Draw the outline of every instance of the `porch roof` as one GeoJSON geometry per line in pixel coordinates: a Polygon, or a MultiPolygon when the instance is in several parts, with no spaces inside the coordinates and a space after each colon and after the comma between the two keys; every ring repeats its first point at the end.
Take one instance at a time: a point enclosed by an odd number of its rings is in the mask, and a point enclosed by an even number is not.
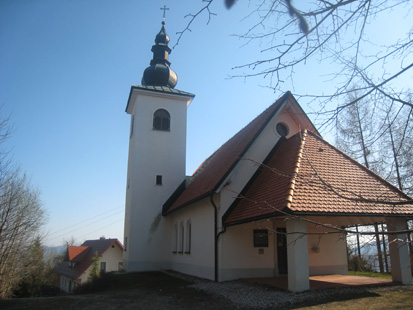
{"type": "Polygon", "coordinates": [[[328,215],[398,216],[413,216],[413,205],[404,203],[412,199],[376,174],[325,141],[319,136],[306,130],[278,143],[259,169],[223,217],[224,225],[233,225],[259,219],[289,214],[328,215]]]}

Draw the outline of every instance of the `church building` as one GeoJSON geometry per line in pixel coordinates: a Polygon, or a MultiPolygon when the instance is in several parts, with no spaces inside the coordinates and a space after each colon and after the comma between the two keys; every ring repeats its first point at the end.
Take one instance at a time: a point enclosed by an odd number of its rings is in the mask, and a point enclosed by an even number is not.
{"type": "Polygon", "coordinates": [[[185,175],[186,155],[187,109],[196,95],[175,88],[178,79],[169,62],[169,41],[164,21],[152,47],[153,58],[143,74],[141,85],[131,87],[126,109],[131,118],[125,211],[124,268],[128,271],[174,270],[186,274],[217,281],[225,281],[234,279],[284,276],[288,278],[288,289],[295,292],[309,290],[309,275],[347,274],[346,228],[358,224],[387,223],[388,231],[399,232],[389,235],[392,280],[405,284],[411,284],[411,271],[406,235],[406,221],[413,218],[412,199],[392,185],[324,140],[291,93],[287,92],[224,144],[204,161],[191,177],[185,175]]]}

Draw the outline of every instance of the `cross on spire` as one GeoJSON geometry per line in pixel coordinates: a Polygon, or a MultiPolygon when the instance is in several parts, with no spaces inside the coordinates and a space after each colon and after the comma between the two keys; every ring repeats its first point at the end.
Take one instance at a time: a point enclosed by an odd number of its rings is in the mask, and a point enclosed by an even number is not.
{"type": "Polygon", "coordinates": [[[165,6],[167,5],[164,5],[164,7],[159,9],[164,11],[163,14],[163,19],[165,19],[166,10],[171,10],[165,6]]]}

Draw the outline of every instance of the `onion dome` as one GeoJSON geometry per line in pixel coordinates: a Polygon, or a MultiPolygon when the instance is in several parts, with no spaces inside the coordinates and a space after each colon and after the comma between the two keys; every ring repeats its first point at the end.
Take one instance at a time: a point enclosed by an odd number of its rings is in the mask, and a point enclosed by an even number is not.
{"type": "Polygon", "coordinates": [[[171,50],[168,45],[170,39],[166,32],[165,27],[165,19],[162,22],[162,28],[156,36],[155,41],[156,44],[152,46],[153,58],[150,63],[150,66],[145,69],[142,79],[142,85],[147,86],[164,86],[172,88],[176,87],[177,81],[177,76],[175,72],[170,68],[170,63],[168,59],[171,52],[171,50]]]}

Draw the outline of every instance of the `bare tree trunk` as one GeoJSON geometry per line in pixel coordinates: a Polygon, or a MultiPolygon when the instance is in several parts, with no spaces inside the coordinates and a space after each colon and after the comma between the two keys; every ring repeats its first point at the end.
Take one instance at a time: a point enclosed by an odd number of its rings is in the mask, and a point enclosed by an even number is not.
{"type": "Polygon", "coordinates": [[[380,239],[378,225],[377,223],[374,223],[374,226],[376,234],[375,237],[376,237],[377,253],[379,263],[379,267],[380,273],[384,273],[383,260],[381,248],[381,244],[380,239]]]}
{"type": "Polygon", "coordinates": [[[384,231],[384,227],[382,222],[381,224],[382,234],[383,246],[383,250],[384,258],[386,273],[389,273],[388,259],[386,243],[384,231]]]}
{"type": "Polygon", "coordinates": [[[363,154],[365,165],[368,169],[369,168],[369,164],[367,156],[368,156],[368,153],[364,138],[360,115],[358,103],[355,104],[355,105],[357,116],[357,120],[360,137],[362,146],[363,154]]]}
{"type": "Polygon", "coordinates": [[[392,152],[394,160],[395,167],[397,178],[398,186],[401,191],[403,191],[402,180],[401,181],[400,170],[398,160],[398,156],[395,145],[394,140],[392,129],[390,123],[389,125],[389,131],[391,142],[392,148],[392,152]]]}
{"type": "Polygon", "coordinates": [[[355,226],[356,230],[357,247],[358,255],[359,265],[360,267],[361,259],[361,253],[360,244],[360,240],[358,232],[359,232],[357,223],[355,226]]]}

